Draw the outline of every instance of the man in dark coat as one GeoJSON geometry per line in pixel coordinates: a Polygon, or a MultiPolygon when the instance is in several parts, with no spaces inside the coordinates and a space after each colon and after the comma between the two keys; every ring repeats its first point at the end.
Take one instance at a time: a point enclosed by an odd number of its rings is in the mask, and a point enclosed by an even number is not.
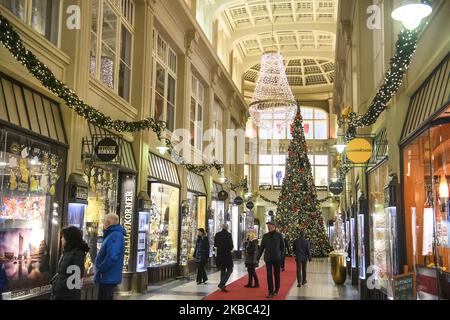
{"type": "Polygon", "coordinates": [[[2,294],[5,290],[8,282],[6,272],[5,273],[4,267],[1,261],[0,262],[0,300],[2,300],[2,294]]]}
{"type": "Polygon", "coordinates": [[[305,239],[304,231],[301,231],[298,239],[294,243],[293,250],[294,248],[294,253],[296,257],[297,273],[297,279],[298,283],[297,287],[302,287],[300,286],[307,283],[306,277],[307,275],[307,262],[312,260],[311,259],[310,246],[309,241],[305,239]]]}
{"type": "Polygon", "coordinates": [[[268,285],[269,291],[267,298],[271,298],[278,295],[278,293],[280,286],[280,269],[284,251],[285,249],[284,241],[282,235],[276,231],[276,226],[274,222],[270,221],[271,222],[267,222],[269,232],[264,235],[261,243],[260,250],[258,256],[258,261],[264,253],[264,260],[266,264],[267,276],[268,285]],[[274,285],[273,276],[275,279],[275,289],[274,285]]]}
{"type": "Polygon", "coordinates": [[[206,265],[208,261],[209,257],[209,253],[210,249],[209,240],[205,231],[204,228],[198,228],[198,235],[194,252],[194,256],[197,261],[198,265],[197,280],[197,285],[204,284],[209,280],[206,273],[206,265]]]}
{"type": "Polygon", "coordinates": [[[223,292],[229,292],[226,288],[226,284],[233,271],[233,260],[232,256],[233,244],[232,235],[227,231],[229,226],[225,223],[222,227],[222,231],[218,232],[215,236],[214,245],[217,249],[216,265],[220,268],[221,271],[220,282],[218,286],[223,292]]]}

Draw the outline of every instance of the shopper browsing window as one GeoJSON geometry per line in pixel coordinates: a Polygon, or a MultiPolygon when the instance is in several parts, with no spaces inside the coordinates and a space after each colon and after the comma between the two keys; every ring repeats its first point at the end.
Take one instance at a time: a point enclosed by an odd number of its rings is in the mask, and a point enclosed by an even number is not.
{"type": "Polygon", "coordinates": [[[81,300],[81,282],[84,272],[84,265],[86,254],[89,250],[89,247],[83,239],[81,230],[73,226],[69,226],[61,231],[61,244],[63,249],[63,253],[59,261],[56,275],[52,278],[51,283],[52,287],[51,298],[53,300],[81,300]]]}
{"type": "Polygon", "coordinates": [[[196,259],[198,264],[197,281],[197,285],[204,284],[208,281],[206,271],[206,265],[208,261],[209,257],[209,249],[210,251],[209,240],[207,234],[204,228],[199,228],[198,231],[196,244],[194,254],[195,259],[196,259]]]}
{"type": "Polygon", "coordinates": [[[127,233],[119,223],[119,217],[115,214],[109,214],[105,216],[104,223],[104,239],[100,250],[95,261],[95,283],[100,285],[99,286],[98,300],[113,300],[117,285],[122,282],[122,272],[124,260],[125,247],[124,246],[124,237],[127,233]]]}

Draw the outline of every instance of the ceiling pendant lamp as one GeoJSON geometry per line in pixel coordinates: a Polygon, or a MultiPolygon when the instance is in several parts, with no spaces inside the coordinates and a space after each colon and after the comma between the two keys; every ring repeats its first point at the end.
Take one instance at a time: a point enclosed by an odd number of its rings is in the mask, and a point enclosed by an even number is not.
{"type": "Polygon", "coordinates": [[[249,108],[250,115],[255,124],[260,127],[264,127],[264,122],[262,118],[262,114],[274,114],[274,119],[284,120],[287,122],[291,122],[295,115],[297,104],[292,93],[285,71],[285,67],[282,55],[275,51],[268,51],[263,54],[261,60],[260,74],[249,108]]]}
{"type": "Polygon", "coordinates": [[[428,4],[420,0],[403,0],[399,6],[392,12],[392,18],[403,23],[404,27],[409,30],[414,30],[419,26],[423,19],[430,15],[432,12],[432,7],[428,4]]]}

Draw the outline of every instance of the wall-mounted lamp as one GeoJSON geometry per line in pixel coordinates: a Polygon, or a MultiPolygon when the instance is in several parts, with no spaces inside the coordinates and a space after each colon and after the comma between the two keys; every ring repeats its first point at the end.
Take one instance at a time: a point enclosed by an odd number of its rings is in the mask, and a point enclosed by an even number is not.
{"type": "Polygon", "coordinates": [[[449,197],[449,190],[448,183],[446,178],[445,173],[442,173],[440,180],[439,189],[439,196],[441,204],[441,212],[446,212],[446,208],[448,199],[449,197]]]}

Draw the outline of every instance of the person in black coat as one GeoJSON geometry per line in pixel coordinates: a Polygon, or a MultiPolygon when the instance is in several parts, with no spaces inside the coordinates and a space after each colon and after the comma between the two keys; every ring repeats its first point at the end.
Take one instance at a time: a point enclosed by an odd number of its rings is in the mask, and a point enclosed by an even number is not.
{"type": "Polygon", "coordinates": [[[226,288],[226,284],[233,271],[233,264],[232,251],[234,246],[233,244],[232,235],[227,231],[229,226],[225,223],[222,227],[222,231],[218,232],[215,236],[214,245],[217,249],[216,265],[220,268],[221,271],[220,282],[218,286],[223,292],[229,292],[226,288]]]}
{"type": "Polygon", "coordinates": [[[8,281],[6,273],[3,265],[0,260],[0,300],[2,300],[2,294],[6,289],[8,281]]]}
{"type": "Polygon", "coordinates": [[[244,286],[247,288],[259,288],[259,282],[256,271],[256,267],[258,266],[257,253],[258,255],[258,240],[254,232],[250,232],[249,235],[248,240],[246,243],[246,249],[245,264],[247,268],[248,274],[248,284],[244,286]],[[253,283],[253,278],[254,280],[254,286],[253,283]]]}
{"type": "Polygon", "coordinates": [[[280,286],[280,269],[284,251],[285,249],[284,241],[282,235],[276,231],[276,226],[274,222],[270,221],[271,222],[267,222],[269,232],[264,235],[261,244],[258,256],[259,261],[264,252],[264,260],[266,264],[267,276],[268,285],[269,291],[267,298],[271,298],[278,295],[278,293],[280,286]],[[275,278],[275,289],[274,287],[274,283],[273,278],[275,278]]]}
{"type": "Polygon", "coordinates": [[[297,287],[302,287],[300,286],[307,283],[307,262],[312,260],[311,259],[310,246],[309,241],[305,239],[304,231],[301,231],[298,239],[294,243],[294,252],[296,257],[297,273],[297,279],[298,283],[297,287]]]}
{"type": "Polygon", "coordinates": [[[289,256],[289,244],[287,239],[285,235],[286,234],[282,234],[285,248],[285,251],[284,249],[281,265],[281,271],[285,272],[285,259],[288,254],[289,256]]]}
{"type": "Polygon", "coordinates": [[[81,300],[81,282],[84,272],[84,265],[86,253],[89,251],[89,247],[83,239],[81,230],[73,226],[69,226],[61,231],[62,234],[61,241],[63,252],[58,264],[57,272],[50,282],[52,286],[51,297],[52,300],[81,300]]]}
{"type": "Polygon", "coordinates": [[[206,271],[206,265],[208,261],[210,248],[209,244],[209,240],[205,231],[204,228],[198,228],[198,235],[195,248],[194,256],[197,261],[198,265],[197,280],[197,285],[204,284],[208,281],[206,271]]]}

